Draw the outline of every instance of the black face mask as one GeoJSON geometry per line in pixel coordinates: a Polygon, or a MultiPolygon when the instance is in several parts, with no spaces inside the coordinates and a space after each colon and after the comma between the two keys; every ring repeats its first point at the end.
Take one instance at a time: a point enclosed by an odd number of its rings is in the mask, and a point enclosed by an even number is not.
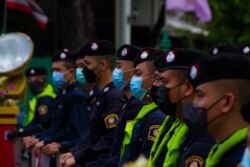
{"type": "Polygon", "coordinates": [[[82,71],[85,78],[87,82],[93,83],[96,82],[96,73],[95,75],[94,70],[89,70],[88,68],[84,68],[83,71],[82,71]]]}
{"type": "Polygon", "coordinates": [[[248,123],[250,123],[250,101],[247,102],[247,103],[242,106],[241,111],[242,116],[244,120],[248,123]]]}
{"type": "Polygon", "coordinates": [[[30,90],[33,95],[36,95],[42,92],[45,86],[45,85],[44,81],[40,81],[36,80],[38,81],[29,82],[28,85],[28,86],[30,90]]]}
{"type": "Polygon", "coordinates": [[[190,102],[185,107],[182,114],[183,120],[186,123],[190,130],[197,132],[205,132],[207,128],[208,123],[209,124],[224,114],[222,113],[208,122],[207,115],[208,111],[219,102],[223,99],[224,96],[223,96],[220,98],[212,104],[207,108],[199,107],[190,102]]]}
{"type": "Polygon", "coordinates": [[[155,101],[153,101],[157,104],[161,111],[165,113],[166,115],[175,116],[177,105],[171,102],[171,101],[169,97],[169,93],[171,89],[167,88],[164,86],[159,86],[154,96],[155,101]]]}
{"type": "Polygon", "coordinates": [[[156,86],[152,85],[150,91],[150,93],[152,101],[156,103],[156,99],[157,99],[156,95],[157,89],[158,91],[159,86],[156,86]]]}

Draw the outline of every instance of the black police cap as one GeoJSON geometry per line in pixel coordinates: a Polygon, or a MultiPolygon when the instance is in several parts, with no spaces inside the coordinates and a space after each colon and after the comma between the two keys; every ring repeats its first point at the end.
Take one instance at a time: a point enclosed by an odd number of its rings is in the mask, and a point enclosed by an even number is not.
{"type": "Polygon", "coordinates": [[[136,57],[134,61],[134,65],[135,67],[139,64],[147,61],[151,61],[155,60],[158,56],[162,54],[162,51],[152,48],[145,48],[141,50],[136,57]]]}
{"type": "Polygon", "coordinates": [[[157,71],[160,71],[161,67],[162,56],[163,58],[164,54],[163,54],[162,54],[157,57],[156,58],[154,61],[154,66],[156,67],[157,71]]]}
{"type": "Polygon", "coordinates": [[[56,53],[56,55],[52,57],[52,62],[62,61],[65,62],[75,63],[77,57],[75,56],[77,55],[71,52],[70,53],[68,49],[63,49],[61,50],[60,51],[56,53]]]}
{"type": "Polygon", "coordinates": [[[250,60],[246,57],[238,55],[232,54],[220,54],[219,56],[215,56],[199,58],[200,59],[195,60],[194,64],[190,67],[189,72],[189,78],[193,86],[196,87],[201,84],[204,83],[216,80],[227,79],[244,79],[249,80],[250,78],[250,60]]]}
{"type": "Polygon", "coordinates": [[[200,50],[196,49],[177,48],[175,48],[165,53],[161,58],[160,64],[158,65],[159,67],[159,71],[163,71],[171,69],[179,69],[188,70],[190,66],[194,60],[200,57],[209,56],[209,54],[200,50]]]}
{"type": "Polygon", "coordinates": [[[34,76],[47,75],[47,71],[46,68],[40,66],[38,67],[31,67],[27,69],[26,68],[25,75],[27,77],[34,76]]]}
{"type": "Polygon", "coordinates": [[[228,43],[224,43],[226,44],[218,44],[213,47],[210,50],[210,54],[212,55],[225,54],[229,53],[228,54],[236,53],[235,54],[239,53],[239,47],[237,45],[228,43]]]}
{"type": "Polygon", "coordinates": [[[123,60],[134,61],[139,52],[140,52],[141,48],[136,47],[131,45],[125,44],[121,46],[118,50],[116,54],[117,59],[119,60],[123,60]]]}
{"type": "Polygon", "coordinates": [[[114,45],[110,42],[106,40],[94,40],[96,41],[92,41],[83,46],[79,51],[77,55],[81,55],[96,56],[97,56],[114,55],[116,51],[114,45]]]}

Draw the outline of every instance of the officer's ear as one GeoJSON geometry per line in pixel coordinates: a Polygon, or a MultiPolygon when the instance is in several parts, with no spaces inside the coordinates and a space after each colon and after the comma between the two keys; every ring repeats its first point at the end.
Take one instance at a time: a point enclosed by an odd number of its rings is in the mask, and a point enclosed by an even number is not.
{"type": "Polygon", "coordinates": [[[100,63],[101,68],[100,66],[101,70],[106,70],[108,68],[108,64],[106,60],[101,60],[100,63]]]}
{"type": "Polygon", "coordinates": [[[229,92],[230,93],[226,93],[225,96],[225,98],[221,101],[223,101],[222,108],[222,112],[225,113],[226,113],[232,110],[232,108],[234,108],[236,104],[237,99],[235,95],[234,94],[229,92]]]}
{"type": "Polygon", "coordinates": [[[189,80],[186,80],[185,84],[184,82],[185,86],[185,90],[186,88],[185,92],[185,96],[191,96],[193,94],[194,90],[193,86],[192,85],[189,80]]]}

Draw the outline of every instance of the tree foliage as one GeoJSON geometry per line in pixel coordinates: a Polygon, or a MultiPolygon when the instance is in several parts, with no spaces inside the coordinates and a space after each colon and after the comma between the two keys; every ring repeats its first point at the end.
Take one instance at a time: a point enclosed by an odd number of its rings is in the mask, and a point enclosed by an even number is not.
{"type": "Polygon", "coordinates": [[[214,43],[234,43],[239,45],[250,42],[250,9],[249,11],[250,1],[248,0],[237,0],[229,1],[227,0],[223,1],[215,0],[209,0],[210,6],[212,11],[213,19],[208,25],[208,29],[210,33],[209,32],[208,40],[214,43]]]}

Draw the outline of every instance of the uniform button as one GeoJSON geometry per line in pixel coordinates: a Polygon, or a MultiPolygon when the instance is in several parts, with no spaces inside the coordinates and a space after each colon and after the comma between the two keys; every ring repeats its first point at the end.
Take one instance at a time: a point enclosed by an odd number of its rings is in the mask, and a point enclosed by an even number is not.
{"type": "Polygon", "coordinates": [[[139,138],[139,141],[142,142],[142,138],[139,138]]]}
{"type": "Polygon", "coordinates": [[[66,90],[63,90],[62,94],[65,95],[67,93],[66,90]]]}
{"type": "Polygon", "coordinates": [[[100,104],[99,100],[97,103],[96,101],[96,106],[99,106],[100,104]]]}

